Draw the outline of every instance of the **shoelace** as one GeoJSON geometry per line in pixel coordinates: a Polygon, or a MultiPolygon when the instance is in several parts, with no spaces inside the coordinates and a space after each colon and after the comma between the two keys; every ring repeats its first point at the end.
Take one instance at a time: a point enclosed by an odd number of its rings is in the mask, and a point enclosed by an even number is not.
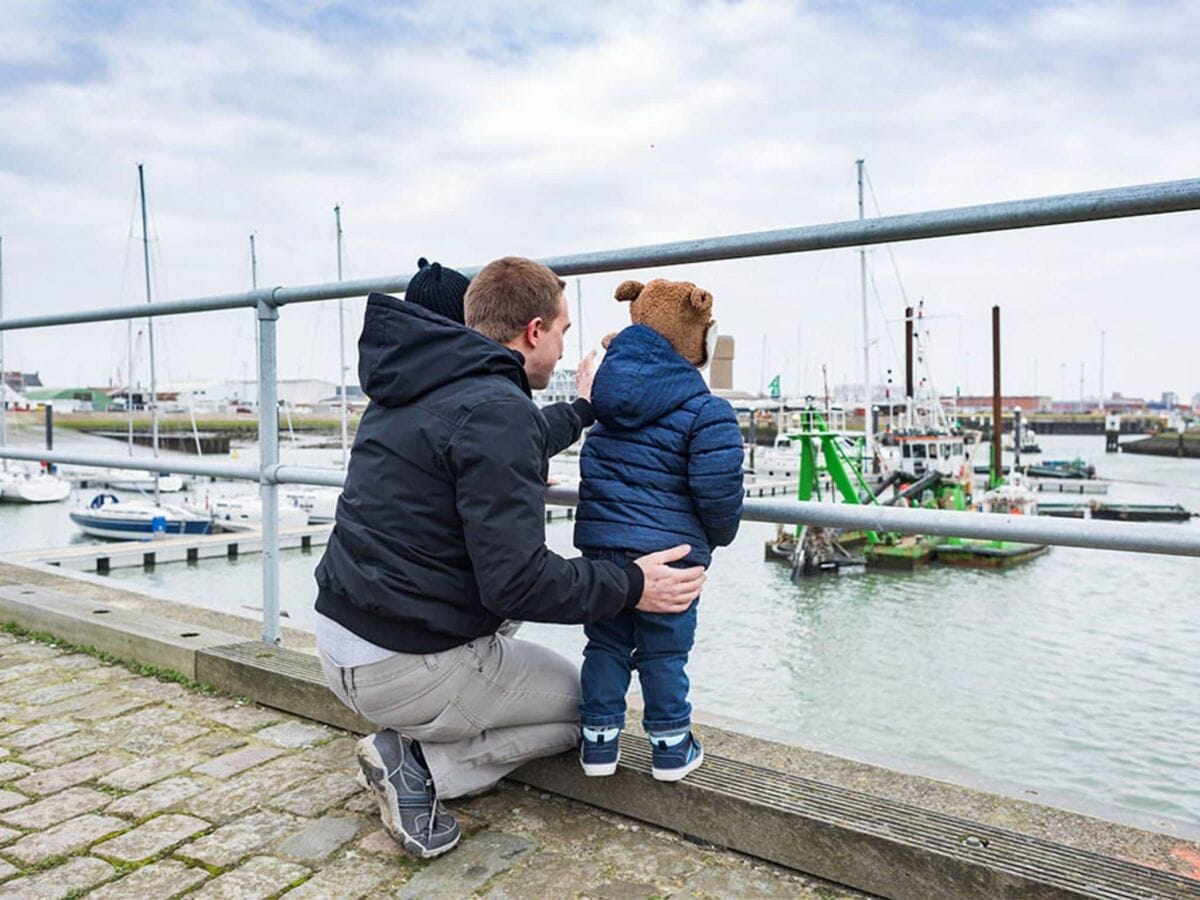
{"type": "Polygon", "coordinates": [[[438,812],[439,804],[436,786],[431,778],[426,781],[426,786],[431,795],[431,804],[427,832],[427,843],[431,843],[433,838],[433,833],[438,812]]]}

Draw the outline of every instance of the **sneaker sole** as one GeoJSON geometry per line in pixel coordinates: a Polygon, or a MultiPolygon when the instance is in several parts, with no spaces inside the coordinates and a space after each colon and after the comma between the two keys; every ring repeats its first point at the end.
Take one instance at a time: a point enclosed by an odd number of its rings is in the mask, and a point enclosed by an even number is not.
{"type": "Polygon", "coordinates": [[[669,769],[664,769],[652,768],[652,777],[656,780],[666,782],[673,782],[681,780],[687,775],[702,764],[704,757],[702,748],[697,756],[687,764],[681,767],[669,769]]]}
{"type": "Polygon", "coordinates": [[[620,751],[614,761],[610,763],[590,764],[581,762],[582,768],[586,776],[593,777],[597,777],[610,776],[614,774],[620,759],[620,751]]]}
{"type": "Polygon", "coordinates": [[[386,769],[382,760],[372,742],[368,741],[363,745],[358,746],[356,754],[362,774],[376,796],[385,830],[411,855],[424,860],[442,855],[455,847],[461,837],[461,833],[451,842],[444,846],[431,850],[423,846],[404,830],[392,811],[397,806],[397,797],[394,789],[386,777],[386,769]]]}

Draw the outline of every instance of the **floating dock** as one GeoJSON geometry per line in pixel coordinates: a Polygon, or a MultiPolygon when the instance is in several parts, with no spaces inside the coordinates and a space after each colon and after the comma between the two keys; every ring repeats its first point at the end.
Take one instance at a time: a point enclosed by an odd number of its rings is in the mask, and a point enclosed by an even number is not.
{"type": "Polygon", "coordinates": [[[1087,503],[1074,504],[1070,503],[1039,503],[1038,510],[1040,516],[1142,522],[1183,522],[1196,515],[1178,504],[1118,504],[1093,501],[1087,503]]]}
{"type": "MultiPolygon", "coordinates": [[[[191,563],[204,559],[222,558],[231,559],[262,551],[262,533],[258,530],[217,534],[174,536],[150,540],[79,544],[66,547],[8,553],[4,555],[3,560],[21,563],[40,563],[67,569],[104,574],[116,568],[151,568],[160,564],[184,562],[191,563]]],[[[279,529],[279,549],[309,549],[326,543],[332,528],[331,524],[279,529]]]]}

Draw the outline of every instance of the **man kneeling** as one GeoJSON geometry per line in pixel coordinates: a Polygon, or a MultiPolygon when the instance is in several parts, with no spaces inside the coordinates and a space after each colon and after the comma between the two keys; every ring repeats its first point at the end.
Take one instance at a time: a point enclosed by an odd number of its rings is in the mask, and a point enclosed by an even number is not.
{"type": "MultiPolygon", "coordinates": [[[[465,296],[465,326],[421,305],[380,294],[370,295],[360,342],[359,380],[371,401],[358,428],[332,535],[317,570],[317,642],[324,671],[338,699],[383,729],[358,742],[358,762],[377,796],[385,828],[408,852],[420,857],[438,856],[457,845],[460,827],[437,801],[480,792],[528,760],[569,750],[578,744],[579,675],[575,665],[545,647],[496,633],[506,619],[562,623],[592,623],[629,609],[670,614],[686,610],[703,586],[704,569],[668,566],[688,554],[686,545],[643,557],[624,569],[611,562],[561,558],[546,548],[544,495],[549,457],[573,443],[593,420],[589,401],[592,361],[581,367],[580,400],[539,411],[529,392],[548,386],[570,324],[563,282],[548,268],[529,260],[509,257],[490,263],[471,282],[465,296]]],[[[413,300],[457,285],[439,266],[436,286],[423,266],[421,291],[408,290],[413,300]]]]}

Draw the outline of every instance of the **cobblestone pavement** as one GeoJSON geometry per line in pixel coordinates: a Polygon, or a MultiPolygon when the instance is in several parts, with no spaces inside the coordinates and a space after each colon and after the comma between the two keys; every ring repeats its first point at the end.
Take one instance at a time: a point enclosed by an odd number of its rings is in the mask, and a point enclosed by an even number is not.
{"type": "Polygon", "coordinates": [[[0,633],[0,898],[232,898],[470,897],[856,897],[862,895],[732,853],[696,846],[671,833],[506,782],[486,795],[450,805],[467,834],[459,849],[424,865],[404,856],[381,828],[373,797],[355,784],[352,736],[293,716],[132,672],[86,655],[0,633]]]}

